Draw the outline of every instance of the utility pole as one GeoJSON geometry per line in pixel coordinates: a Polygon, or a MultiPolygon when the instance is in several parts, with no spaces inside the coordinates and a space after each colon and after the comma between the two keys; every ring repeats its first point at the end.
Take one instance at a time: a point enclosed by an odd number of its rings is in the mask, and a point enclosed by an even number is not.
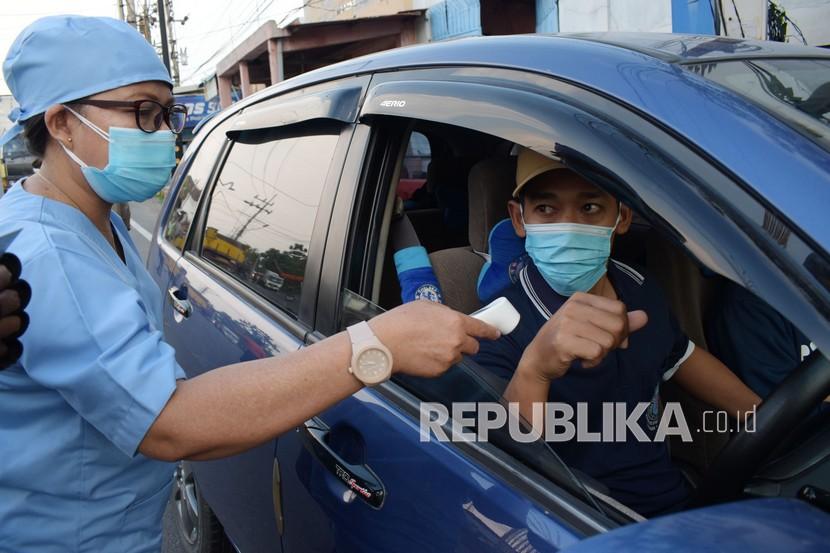
{"type": "Polygon", "coordinates": [[[130,25],[137,29],[138,28],[135,4],[135,0],[117,0],[118,8],[119,18],[126,22],[130,25]]]}
{"type": "Polygon", "coordinates": [[[157,0],[158,16],[161,38],[162,60],[169,73],[170,71],[170,59],[167,32],[167,12],[165,0],[157,0]]]}
{"type": "Polygon", "coordinates": [[[153,43],[151,33],[151,23],[148,2],[147,4],[147,0],[144,0],[143,11],[143,16],[140,18],[140,24],[137,17],[136,20],[136,27],[145,37],[148,42],[153,43]]]}
{"type": "Polygon", "coordinates": [[[166,12],[165,13],[166,20],[169,26],[168,30],[169,48],[171,68],[171,75],[175,85],[180,85],[180,57],[176,37],[176,31],[175,24],[178,23],[184,25],[190,17],[186,16],[180,20],[175,19],[172,4],[172,0],[164,0],[166,12]]]}
{"type": "Polygon", "coordinates": [[[262,198],[258,195],[253,196],[255,197],[257,203],[246,200],[247,201],[242,202],[257,209],[256,210],[235,234],[232,238],[237,241],[242,235],[250,224],[252,222],[264,211],[268,214],[272,213],[272,210],[266,209],[274,205],[274,201],[278,193],[268,199],[262,198]]]}

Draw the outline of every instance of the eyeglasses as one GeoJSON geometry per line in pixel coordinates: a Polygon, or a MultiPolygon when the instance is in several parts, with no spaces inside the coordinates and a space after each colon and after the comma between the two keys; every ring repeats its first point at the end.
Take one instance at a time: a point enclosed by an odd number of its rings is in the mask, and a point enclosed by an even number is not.
{"type": "Polygon", "coordinates": [[[184,128],[187,117],[187,107],[182,104],[173,104],[169,106],[165,106],[153,100],[122,101],[108,100],[80,99],[72,102],[73,104],[90,105],[107,109],[125,108],[132,109],[135,114],[136,123],[139,129],[147,133],[152,133],[159,130],[164,122],[174,134],[180,134],[184,128]]]}

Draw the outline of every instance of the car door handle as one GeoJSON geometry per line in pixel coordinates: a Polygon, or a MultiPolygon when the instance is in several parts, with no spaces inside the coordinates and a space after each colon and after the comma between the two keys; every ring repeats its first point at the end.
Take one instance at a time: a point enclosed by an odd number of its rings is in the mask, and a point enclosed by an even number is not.
{"type": "Polygon", "coordinates": [[[319,418],[314,418],[305,422],[302,427],[298,429],[304,446],[317,460],[339,480],[345,484],[349,490],[373,508],[380,509],[383,505],[386,496],[385,489],[381,481],[371,468],[363,464],[354,464],[346,461],[336,452],[332,449],[327,440],[330,429],[319,418]]]}
{"type": "Polygon", "coordinates": [[[184,318],[188,318],[192,312],[192,306],[189,300],[185,298],[183,299],[178,296],[182,293],[179,288],[174,286],[168,289],[168,298],[174,310],[184,318]]]}

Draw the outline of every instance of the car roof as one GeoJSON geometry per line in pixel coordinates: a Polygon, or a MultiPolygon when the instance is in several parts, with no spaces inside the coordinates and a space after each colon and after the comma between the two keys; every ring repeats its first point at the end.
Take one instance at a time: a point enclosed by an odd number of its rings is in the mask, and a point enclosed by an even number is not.
{"type": "Polygon", "coordinates": [[[830,226],[826,225],[826,206],[830,204],[830,153],[741,96],[684,68],[684,64],[753,58],[817,58],[830,60],[830,51],[812,47],[701,35],[629,33],[574,34],[473,37],[399,48],[345,61],[313,71],[274,85],[235,104],[229,114],[280,93],[317,83],[360,74],[430,67],[471,66],[506,68],[548,75],[595,91],[626,105],[693,145],[747,184],[826,250],[830,252],[830,226]]]}

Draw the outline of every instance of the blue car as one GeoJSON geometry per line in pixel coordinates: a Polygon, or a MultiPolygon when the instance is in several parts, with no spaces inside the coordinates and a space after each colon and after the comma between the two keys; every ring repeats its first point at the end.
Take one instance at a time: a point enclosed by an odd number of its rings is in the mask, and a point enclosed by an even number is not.
{"type": "Polygon", "coordinates": [[[662,395],[681,402],[695,440],[671,442],[671,453],[695,494],[689,509],[649,520],[609,496],[601,483],[562,462],[553,443],[518,443],[503,436],[488,442],[421,440],[420,402],[497,401],[505,385],[468,358],[434,381],[400,377],[354,394],[293,431],[240,455],[218,461],[183,463],[176,474],[175,512],[184,545],[191,551],[287,552],[326,551],[416,552],[691,551],[830,551],[830,426],[821,402],[830,395],[830,363],[818,351],[830,352],[830,50],[707,36],[600,34],[474,38],[383,52],[301,75],[246,98],[211,119],[198,133],[173,178],[148,258],[148,268],[166,295],[165,332],[189,378],[232,363],[295,351],[402,302],[394,262],[396,222],[405,215],[429,255],[447,304],[468,314],[480,306],[475,284],[487,256],[489,230],[504,217],[514,180],[515,153],[519,145],[555,156],[632,207],[636,214],[631,232],[615,241],[613,256],[644,267],[659,279],[683,328],[696,344],[705,345],[706,316],[718,307],[717,293],[732,282],[754,293],[809,338],[814,349],[765,400],[750,428],[727,433],[707,429],[706,408],[667,383],[662,395]],[[427,172],[420,181],[408,174],[407,152],[416,151],[427,172]],[[265,285],[266,270],[283,279],[278,288],[265,285]]]}

